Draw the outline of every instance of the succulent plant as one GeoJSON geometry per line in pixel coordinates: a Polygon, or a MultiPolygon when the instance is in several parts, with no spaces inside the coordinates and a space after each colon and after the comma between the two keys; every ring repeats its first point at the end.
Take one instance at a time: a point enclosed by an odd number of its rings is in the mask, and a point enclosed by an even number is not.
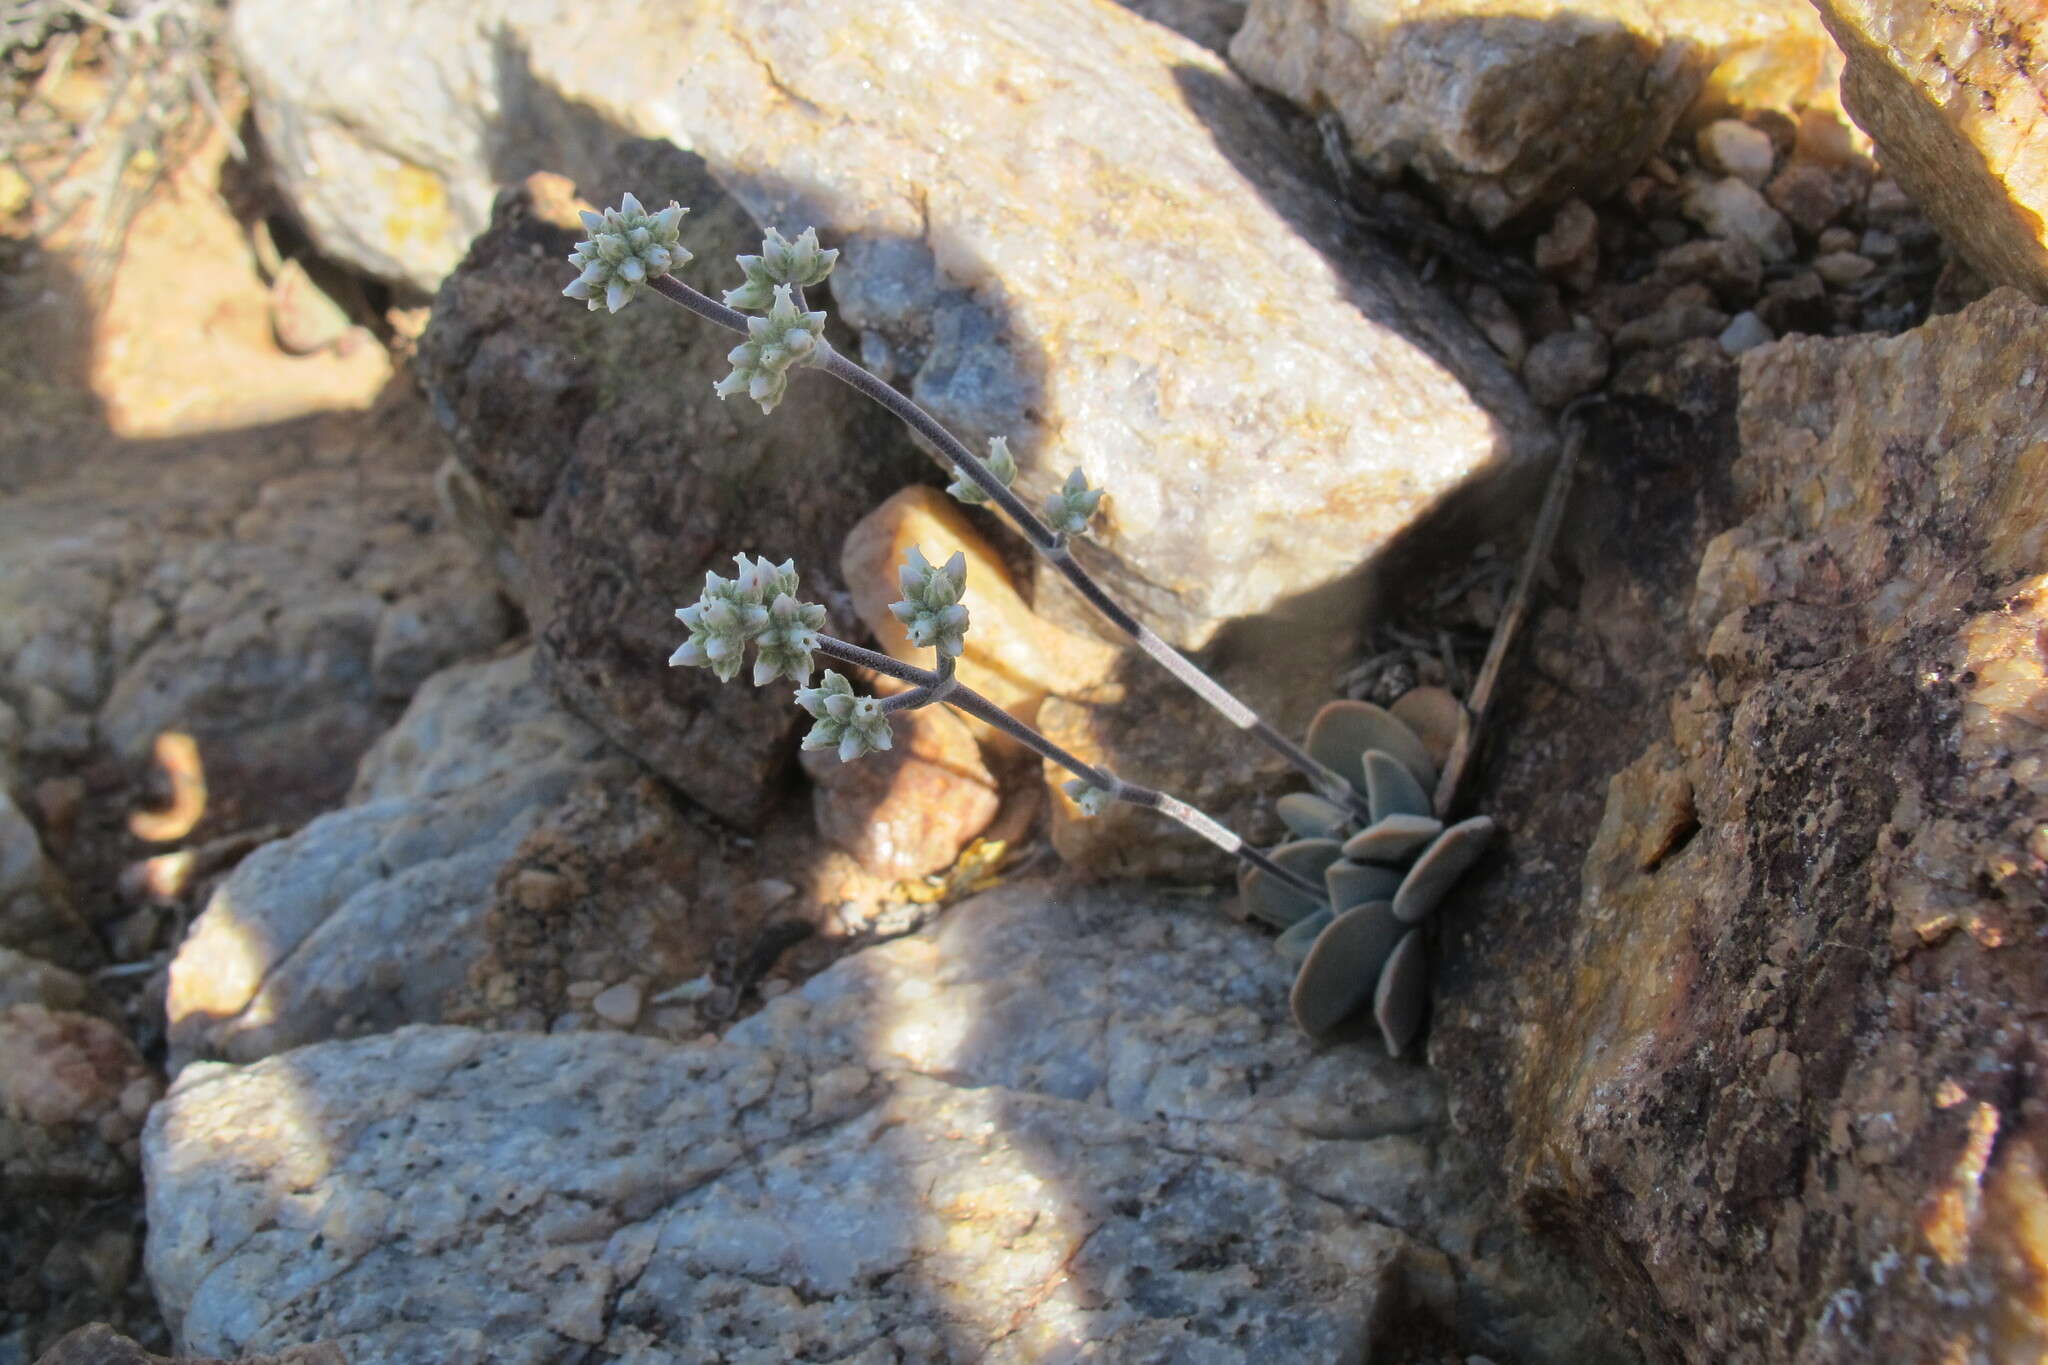
{"type": "Polygon", "coordinates": [[[817,363],[830,349],[822,338],[826,315],[820,311],[801,311],[794,305],[792,284],[778,284],[773,287],[772,303],[765,315],[747,318],[749,339],[729,352],[727,358],[734,370],[714,385],[714,391],[720,399],[743,392],[759,404],[765,414],[773,411],[786,391],[789,372],[794,366],[817,363]]]}
{"type": "Polygon", "coordinates": [[[679,244],[679,222],[688,210],[674,203],[657,213],[648,214],[636,197],[628,192],[619,207],[598,212],[583,210],[580,218],[593,236],[576,244],[568,260],[580,270],[576,279],[562,291],[567,296],[584,302],[593,311],[603,307],[616,314],[650,279],[659,278],[691,260],[693,254],[679,244]]]}
{"type": "Polygon", "coordinates": [[[1361,826],[1344,806],[1305,792],[1282,797],[1275,808],[1294,837],[1267,852],[1270,861],[1292,872],[1321,880],[1325,895],[1314,899],[1261,869],[1251,868],[1239,878],[1245,911],[1281,929],[1275,950],[1299,966],[1289,999],[1295,1023],[1313,1039],[1328,1039],[1369,1004],[1388,1053],[1398,1057],[1414,1042],[1426,1011],[1429,979],[1422,925],[1447,892],[1480,856],[1495,831],[1494,821],[1483,815],[1446,827],[1431,808],[1438,766],[1430,741],[1448,752],[1466,718],[1455,698],[1438,687],[1413,690],[1388,709],[1352,700],[1325,705],[1310,726],[1305,747],[1316,759],[1343,773],[1365,797],[1370,816],[1361,826]]]}
{"type": "Polygon", "coordinates": [[[820,284],[830,274],[839,254],[838,249],[820,249],[815,228],[806,228],[793,243],[771,227],[765,232],[760,255],[741,255],[736,258],[745,276],[745,283],[723,295],[727,307],[742,311],[765,312],[774,305],[776,285],[787,284],[801,288],[820,284]]]}
{"type": "Polygon", "coordinates": [[[1103,489],[1090,488],[1082,470],[1075,468],[1060,489],[1047,497],[1045,507],[1047,523],[1061,535],[1075,535],[1084,532],[1103,496],[1103,489]]]}
{"type": "MultiPolygon", "coordinates": [[[[1015,459],[1008,449],[1006,437],[1000,435],[989,438],[986,467],[1006,487],[1013,485],[1019,470],[1015,459]]],[[[947,486],[946,492],[959,501],[971,505],[979,505],[987,503],[990,497],[968,475],[960,466],[954,465],[954,481],[947,486]]]]}

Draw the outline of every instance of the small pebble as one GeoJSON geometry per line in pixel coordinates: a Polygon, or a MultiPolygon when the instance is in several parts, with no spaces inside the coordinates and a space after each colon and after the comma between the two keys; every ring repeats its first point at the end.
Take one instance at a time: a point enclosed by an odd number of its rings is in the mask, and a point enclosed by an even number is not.
{"type": "Polygon", "coordinates": [[[1794,245],[1791,229],[1784,215],[1750,184],[1732,176],[1719,179],[1695,183],[1686,196],[1683,208],[1685,215],[1712,235],[1749,241],[1766,263],[1791,259],[1794,245]]]}
{"type": "Polygon", "coordinates": [[[1887,260],[1899,254],[1899,243],[1892,235],[1880,229],[1873,228],[1864,232],[1857,248],[1862,255],[1878,260],[1887,260]]]}
{"type": "Polygon", "coordinates": [[[1599,386],[1608,375],[1611,357],[1610,343],[1599,331],[1588,328],[1556,333],[1533,345],[1525,359],[1522,375],[1531,398],[1546,407],[1559,408],[1599,386]]]}
{"type": "Polygon", "coordinates": [[[1874,262],[1853,252],[1839,251],[1818,256],[1812,263],[1812,268],[1827,284],[1840,288],[1855,283],[1870,274],[1875,268],[1874,262]]]}
{"type": "Polygon", "coordinates": [[[638,1020],[642,1005],[642,993],[638,985],[631,982],[622,982],[604,990],[590,1001],[590,1008],[598,1017],[619,1028],[630,1028],[638,1020]]]}
{"type": "Polygon", "coordinates": [[[1540,271],[1563,284],[1582,291],[1590,286],[1598,268],[1599,219],[1593,210],[1580,199],[1566,200],[1557,210],[1549,230],[1538,237],[1534,250],[1534,263],[1540,271]]]}
{"type": "Polygon", "coordinates": [[[1759,189],[1769,178],[1773,169],[1774,149],[1768,134],[1737,119],[1719,119],[1707,124],[1697,135],[1697,147],[1702,160],[1710,168],[1738,178],[1759,189]]]}
{"type": "Polygon", "coordinates": [[[1723,350],[1733,357],[1775,339],[1770,327],[1753,311],[1743,311],[1732,318],[1726,328],[1719,334],[1718,341],[1723,350]]]}
{"type": "Polygon", "coordinates": [[[1858,241],[1857,235],[1852,229],[1837,226],[1828,228],[1819,235],[1818,246],[1821,254],[1856,251],[1858,241]]]}

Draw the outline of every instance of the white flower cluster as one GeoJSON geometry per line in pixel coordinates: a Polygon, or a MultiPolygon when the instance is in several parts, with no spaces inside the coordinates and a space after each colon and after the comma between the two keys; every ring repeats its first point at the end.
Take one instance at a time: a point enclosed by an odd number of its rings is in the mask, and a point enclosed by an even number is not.
{"type": "Polygon", "coordinates": [[[834,670],[827,669],[818,687],[799,687],[795,699],[817,722],[802,740],[801,747],[808,750],[836,749],[843,763],[869,752],[891,749],[892,735],[887,715],[878,699],[856,695],[847,679],[834,670]]]}
{"type": "Polygon", "coordinates": [[[602,212],[581,211],[581,217],[592,238],[577,243],[568,260],[580,270],[578,277],[562,291],[566,296],[584,301],[592,312],[603,306],[615,314],[648,282],[688,262],[693,254],[679,245],[679,222],[687,210],[674,203],[650,216],[631,192],[624,194],[620,207],[602,212]]]}
{"type": "Polygon", "coordinates": [[[1076,468],[1069,476],[1060,490],[1048,496],[1044,505],[1048,522],[1055,531],[1067,535],[1076,535],[1085,531],[1103,496],[1103,490],[1090,488],[1081,469],[1076,468]]]}
{"type": "MultiPolygon", "coordinates": [[[[1016,461],[1008,450],[1006,437],[996,436],[989,439],[986,466],[1006,488],[1013,484],[1018,472],[1016,461]]],[[[946,492],[959,501],[971,505],[979,505],[989,501],[989,495],[977,484],[969,478],[961,467],[954,465],[955,481],[947,486],[946,492]]]]}
{"type": "Polygon", "coordinates": [[[734,371],[713,387],[720,399],[743,392],[760,404],[764,414],[771,412],[785,394],[789,369],[798,364],[817,364],[829,351],[822,334],[826,315],[820,311],[800,311],[793,304],[791,284],[775,285],[772,304],[766,315],[748,318],[749,339],[727,354],[734,371]]]}
{"type": "Polygon", "coordinates": [[[691,633],[669,658],[670,665],[709,666],[723,682],[733,680],[742,666],[745,647],[753,643],[757,652],[752,681],[757,686],[782,676],[803,685],[815,667],[813,656],[826,616],[825,607],[797,600],[798,576],[793,559],[778,565],[742,554],[736,555],[737,577],[728,579],[707,571],[700,601],[675,613],[691,633]]]}
{"type": "Polygon", "coordinates": [[[943,657],[958,658],[964,650],[964,636],[969,624],[969,611],[959,602],[964,590],[966,563],[963,552],[956,551],[943,567],[934,568],[915,545],[911,547],[899,572],[899,582],[906,599],[890,604],[888,610],[905,625],[913,646],[936,648],[943,657]]]}
{"type": "Polygon", "coordinates": [[[809,287],[820,283],[831,273],[839,253],[837,249],[819,249],[815,228],[806,228],[793,243],[771,227],[765,234],[760,255],[740,255],[737,260],[745,275],[745,284],[724,294],[726,307],[749,312],[764,312],[773,306],[775,285],[782,284],[809,287]]]}

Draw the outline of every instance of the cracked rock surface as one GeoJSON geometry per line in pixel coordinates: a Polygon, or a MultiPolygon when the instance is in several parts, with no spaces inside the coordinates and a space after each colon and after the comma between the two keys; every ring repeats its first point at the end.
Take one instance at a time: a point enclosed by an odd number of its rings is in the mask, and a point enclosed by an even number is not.
{"type": "Polygon", "coordinates": [[[1432,1078],[1353,1046],[1313,1054],[1284,1023],[1284,971],[1262,938],[1200,904],[1183,908],[1055,883],[1019,883],[963,903],[933,930],[848,958],[716,1040],[682,1045],[609,1034],[529,1035],[429,1026],[302,1049],[243,1067],[188,1066],[144,1136],[152,1279],[185,1350],[230,1354],[323,1339],[378,1361],[1038,1360],[1088,1357],[1136,1361],[1355,1360],[1368,1351],[1460,1346],[1530,1360],[1622,1359],[1567,1276],[1458,1203],[1432,1078]]]}
{"type": "Polygon", "coordinates": [[[436,456],[416,405],[395,401],[368,415],[315,418],[198,443],[133,448],[23,490],[0,506],[0,696],[22,717],[24,756],[73,760],[102,743],[126,760],[140,760],[165,730],[193,735],[204,771],[211,828],[308,818],[345,792],[358,758],[430,673],[503,640],[513,624],[484,566],[439,515],[429,473],[436,456]]]}

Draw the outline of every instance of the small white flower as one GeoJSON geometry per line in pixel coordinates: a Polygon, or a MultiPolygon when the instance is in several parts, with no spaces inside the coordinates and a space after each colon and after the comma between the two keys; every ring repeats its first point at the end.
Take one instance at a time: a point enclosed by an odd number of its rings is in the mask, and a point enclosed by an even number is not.
{"type": "Polygon", "coordinates": [[[765,316],[748,318],[749,339],[727,354],[734,371],[713,387],[720,399],[743,392],[760,404],[764,413],[771,412],[786,391],[788,371],[797,364],[817,364],[830,351],[822,337],[826,314],[818,311],[802,312],[795,308],[790,284],[775,285],[772,307],[765,316]]]}
{"type": "Polygon", "coordinates": [[[968,610],[959,602],[964,590],[966,563],[963,552],[956,551],[943,568],[934,568],[916,546],[911,546],[899,571],[899,581],[906,600],[890,604],[888,609],[905,626],[912,644],[920,648],[936,648],[942,656],[958,658],[964,650],[964,636],[969,624],[968,610]]]}
{"type": "Polygon", "coordinates": [[[815,228],[806,228],[793,243],[771,227],[765,234],[760,255],[742,255],[736,258],[746,276],[744,285],[725,293],[724,302],[730,308],[758,313],[773,306],[775,285],[786,283],[806,288],[820,283],[830,274],[839,253],[837,249],[820,250],[815,228]]]}
{"type": "Polygon", "coordinates": [[[781,676],[804,683],[814,667],[812,655],[817,646],[817,632],[827,621],[824,607],[796,600],[798,577],[793,559],[778,565],[743,554],[735,555],[736,577],[728,579],[707,571],[700,601],[675,612],[691,633],[669,658],[670,665],[710,666],[722,681],[731,681],[742,667],[746,645],[753,643],[757,650],[753,679],[757,686],[781,676]]]}
{"type": "Polygon", "coordinates": [[[581,218],[592,237],[577,243],[568,260],[580,270],[576,279],[562,291],[565,295],[585,302],[592,311],[604,306],[615,313],[651,280],[667,274],[689,261],[693,254],[679,244],[679,223],[687,210],[674,203],[658,213],[648,214],[632,193],[624,194],[620,207],[602,212],[581,211],[581,218]]]}
{"type": "Polygon", "coordinates": [[[893,741],[888,717],[877,698],[856,695],[847,679],[834,670],[827,669],[818,688],[799,687],[795,699],[817,722],[802,740],[801,747],[812,750],[836,749],[843,763],[866,753],[891,749],[893,741]]]}
{"type": "Polygon", "coordinates": [[[1110,792],[1079,779],[1075,778],[1063,782],[1062,789],[1078,805],[1083,816],[1093,817],[1098,815],[1111,804],[1114,799],[1110,792]]]}
{"type": "MultiPolygon", "coordinates": [[[[996,436],[989,439],[986,466],[1006,488],[1013,484],[1018,472],[1017,464],[1008,449],[1006,437],[996,436]]],[[[989,496],[981,487],[968,477],[960,466],[954,465],[955,481],[947,486],[946,491],[957,500],[970,505],[978,505],[988,502],[989,496]]]]}
{"type": "Polygon", "coordinates": [[[1045,507],[1048,522],[1055,531],[1068,535],[1081,534],[1103,498],[1103,489],[1090,489],[1081,469],[1075,468],[1059,491],[1047,496],[1045,507]]]}

